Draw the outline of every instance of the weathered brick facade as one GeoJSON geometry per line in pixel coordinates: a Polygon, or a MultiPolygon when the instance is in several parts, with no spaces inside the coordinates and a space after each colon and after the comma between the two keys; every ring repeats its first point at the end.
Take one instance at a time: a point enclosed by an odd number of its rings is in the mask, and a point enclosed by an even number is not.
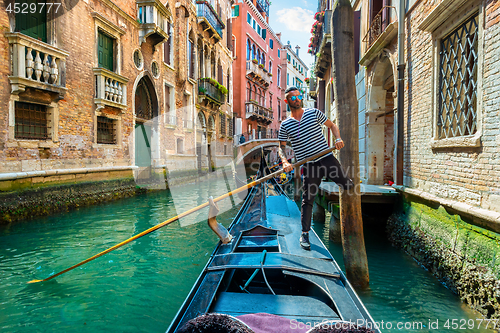
{"type": "MultiPolygon", "coordinates": [[[[80,1],[74,8],[60,8],[65,13],[47,23],[47,43],[24,37],[36,50],[54,49],[67,55],[58,68],[61,81],[56,92],[48,85],[27,82],[26,87],[18,88],[8,76],[26,76],[25,72],[14,75],[15,59],[14,49],[18,44],[9,33],[16,30],[16,16],[3,10],[0,15],[0,23],[7,34],[1,40],[1,66],[0,108],[5,111],[0,114],[0,172],[7,173],[106,166],[136,165],[136,150],[138,131],[134,131],[136,126],[143,123],[152,128],[151,147],[151,163],[174,168],[186,167],[186,160],[190,160],[189,167],[197,168],[196,141],[205,146],[201,149],[204,168],[208,167],[207,144],[211,144],[211,157],[213,161],[228,159],[233,140],[226,138],[232,118],[231,100],[225,96],[221,107],[204,107],[198,97],[198,70],[188,79],[188,39],[192,39],[195,46],[201,40],[210,50],[214,50],[224,69],[224,86],[230,85],[232,78],[227,69],[231,67],[232,57],[227,45],[227,29],[222,29],[222,39],[217,43],[200,23],[203,16],[197,13],[197,4],[192,1],[142,1],[122,0],[115,2],[108,0],[80,1]],[[47,106],[49,111],[49,136],[48,140],[20,139],[14,133],[16,124],[15,113],[15,102],[25,102],[47,106]],[[98,62],[98,35],[100,31],[113,41],[113,69],[108,73],[102,74],[107,78],[119,77],[114,83],[122,89],[124,103],[113,101],[98,102],[96,83],[99,77],[96,71],[100,66],[98,62]],[[115,128],[115,144],[97,143],[97,117],[113,119],[115,128]],[[153,119],[158,119],[151,124],[137,118],[138,88],[141,84],[145,84],[153,119]],[[207,117],[213,115],[216,126],[209,130],[209,141],[198,138],[208,130],[196,122],[200,107],[207,117]],[[157,13],[156,31],[148,30],[149,21],[141,22],[139,8],[143,5],[144,12],[154,9],[157,13]],[[174,124],[169,124],[166,113],[165,88],[170,85],[170,110],[176,117],[174,124]],[[170,66],[164,63],[165,44],[168,40],[170,34],[172,59],[170,66]],[[221,114],[227,116],[225,134],[221,135],[221,114]],[[134,64],[134,52],[139,52],[140,62],[139,67],[134,64]],[[167,20],[172,30],[167,31],[167,20]],[[181,144],[185,147],[181,150],[177,144],[181,144]]],[[[230,1],[213,2],[212,10],[218,7],[221,21],[230,19],[230,1]]],[[[196,46],[192,52],[197,57],[196,46]]]]}

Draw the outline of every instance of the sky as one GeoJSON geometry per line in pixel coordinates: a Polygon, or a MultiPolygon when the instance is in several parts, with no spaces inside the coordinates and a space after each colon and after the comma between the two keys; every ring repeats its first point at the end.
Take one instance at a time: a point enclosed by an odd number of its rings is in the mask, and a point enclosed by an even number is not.
{"type": "MultiPolygon", "coordinates": [[[[294,52],[296,44],[300,46],[299,56],[311,71],[314,57],[307,53],[310,41],[312,25],[315,22],[314,15],[317,9],[318,1],[304,0],[270,0],[270,18],[269,22],[272,29],[275,33],[282,32],[281,40],[285,46],[289,40],[294,52]]],[[[308,73],[307,78],[311,75],[308,73]]]]}

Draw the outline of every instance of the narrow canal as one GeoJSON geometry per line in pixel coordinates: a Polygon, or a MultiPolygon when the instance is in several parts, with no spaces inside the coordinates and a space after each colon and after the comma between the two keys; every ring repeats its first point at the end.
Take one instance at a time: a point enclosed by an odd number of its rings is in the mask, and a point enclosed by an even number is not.
{"type": "MultiPolygon", "coordinates": [[[[206,224],[207,209],[187,221],[176,222],[48,282],[35,284],[25,284],[29,280],[45,278],[89,257],[202,202],[209,196],[223,193],[227,187],[222,180],[188,185],[174,190],[147,194],[115,202],[15,224],[0,229],[0,332],[164,332],[206,263],[218,240],[206,224]]],[[[445,329],[447,319],[469,322],[477,317],[461,304],[458,298],[409,257],[389,244],[380,228],[365,231],[371,282],[371,290],[359,293],[376,322],[392,323],[393,327],[383,332],[492,332],[466,326],[464,330],[445,329]],[[396,329],[397,322],[423,323],[423,329],[396,329]],[[429,319],[432,323],[439,322],[439,330],[428,327],[429,319]]],[[[327,241],[327,225],[315,225],[315,229],[342,266],[341,246],[327,241]]],[[[238,202],[227,200],[221,207],[225,212],[217,219],[227,227],[239,208],[238,202]]]]}

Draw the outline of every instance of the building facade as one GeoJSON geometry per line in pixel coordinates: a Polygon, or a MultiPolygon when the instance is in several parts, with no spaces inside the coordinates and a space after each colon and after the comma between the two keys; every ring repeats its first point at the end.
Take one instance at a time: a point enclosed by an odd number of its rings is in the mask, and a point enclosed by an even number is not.
{"type": "MultiPolygon", "coordinates": [[[[500,270],[497,262],[500,225],[500,151],[498,147],[500,142],[498,101],[500,94],[497,82],[500,64],[496,47],[500,40],[500,3],[490,0],[414,1],[359,0],[350,2],[354,9],[355,41],[356,88],[359,113],[359,142],[361,178],[364,183],[381,185],[397,179],[398,171],[403,173],[403,182],[397,186],[404,202],[388,222],[389,236],[394,243],[403,247],[440,278],[468,304],[488,318],[500,318],[500,304],[494,296],[500,282],[500,270]],[[404,43],[398,46],[398,16],[405,20],[404,43]],[[398,92],[398,66],[404,66],[404,90],[398,92]],[[401,126],[403,145],[397,149],[397,126],[401,126]],[[405,100],[399,111],[397,104],[398,93],[403,94],[405,100]],[[405,4],[403,14],[398,14],[400,2],[405,4]],[[404,63],[398,63],[399,51],[403,54],[404,63]],[[401,153],[403,164],[398,166],[397,157],[401,153]]],[[[312,50],[316,55],[315,73],[318,77],[315,89],[318,105],[330,113],[333,121],[338,117],[332,104],[333,91],[329,89],[331,78],[331,30],[327,29],[332,1],[319,1],[319,10],[324,12],[324,20],[318,34],[313,37],[312,50]]]]}
{"type": "Polygon", "coordinates": [[[1,67],[3,82],[0,101],[4,106],[0,125],[2,145],[0,151],[1,171],[11,173],[43,170],[124,166],[167,166],[173,170],[186,168],[185,160],[190,159],[189,169],[208,168],[211,162],[230,155],[229,149],[223,147],[232,145],[232,127],[231,98],[227,88],[230,84],[232,55],[229,49],[231,39],[227,31],[231,5],[229,1],[209,2],[143,0],[121,1],[119,6],[110,0],[80,2],[70,8],[63,4],[55,14],[55,7],[28,16],[7,11],[2,12],[2,24],[6,33],[3,41],[4,61],[1,67]],[[203,56],[205,67],[198,65],[197,59],[202,50],[203,56]],[[211,92],[204,93],[204,87],[211,92]]]}
{"type": "Polygon", "coordinates": [[[279,125],[280,117],[284,109],[284,96],[285,84],[282,80],[284,70],[281,59],[284,55],[282,49],[282,44],[279,37],[269,25],[269,7],[270,3],[266,0],[245,0],[236,2],[233,7],[233,27],[235,58],[233,65],[234,78],[234,104],[235,126],[238,137],[242,134],[248,139],[276,136],[279,125]]]}

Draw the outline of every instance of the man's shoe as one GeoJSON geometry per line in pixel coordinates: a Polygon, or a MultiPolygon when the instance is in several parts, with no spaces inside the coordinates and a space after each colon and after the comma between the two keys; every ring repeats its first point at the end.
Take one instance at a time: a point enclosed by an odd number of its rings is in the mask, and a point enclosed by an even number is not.
{"type": "Polygon", "coordinates": [[[310,250],[309,234],[307,233],[302,233],[302,234],[299,241],[301,247],[306,250],[310,250]]]}

